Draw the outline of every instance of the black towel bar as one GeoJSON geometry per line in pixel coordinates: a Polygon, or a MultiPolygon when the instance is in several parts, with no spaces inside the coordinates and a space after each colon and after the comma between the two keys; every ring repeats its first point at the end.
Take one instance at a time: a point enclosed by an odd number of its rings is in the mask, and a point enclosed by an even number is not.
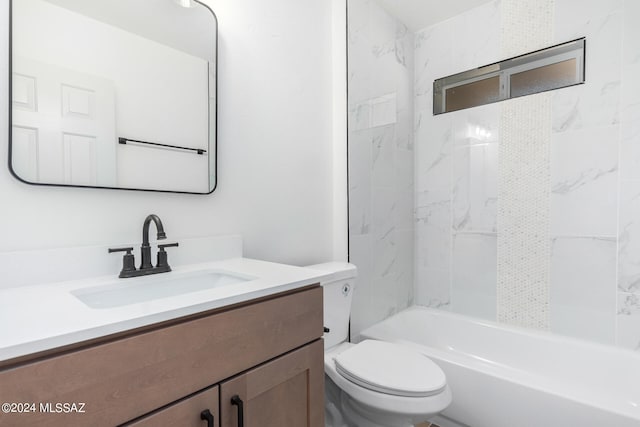
{"type": "Polygon", "coordinates": [[[192,148],[172,145],[143,141],[132,139],[120,137],[118,139],[119,144],[125,145],[129,142],[133,142],[139,144],[145,144],[155,146],[164,147],[182,150],[193,151],[198,153],[196,154],[202,155],[207,152],[206,150],[197,148],[192,148]]]}

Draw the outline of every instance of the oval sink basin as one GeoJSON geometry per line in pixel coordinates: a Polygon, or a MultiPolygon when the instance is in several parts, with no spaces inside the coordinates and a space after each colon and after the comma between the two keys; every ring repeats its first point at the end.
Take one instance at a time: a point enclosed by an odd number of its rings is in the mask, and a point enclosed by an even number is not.
{"type": "Polygon", "coordinates": [[[206,271],[183,273],[167,273],[131,279],[119,279],[107,284],[69,291],[73,295],[86,305],[96,309],[112,308],[195,292],[228,286],[256,279],[255,277],[242,276],[230,273],[210,270],[206,271]]]}

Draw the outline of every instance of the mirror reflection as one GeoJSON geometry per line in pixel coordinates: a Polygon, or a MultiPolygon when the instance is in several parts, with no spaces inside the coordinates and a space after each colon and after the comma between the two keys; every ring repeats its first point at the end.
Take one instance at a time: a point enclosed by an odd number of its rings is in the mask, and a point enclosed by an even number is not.
{"type": "Polygon", "coordinates": [[[184,192],[207,194],[216,187],[216,42],[217,26],[215,16],[209,8],[193,0],[12,0],[11,116],[10,167],[17,178],[28,183],[184,192]]]}

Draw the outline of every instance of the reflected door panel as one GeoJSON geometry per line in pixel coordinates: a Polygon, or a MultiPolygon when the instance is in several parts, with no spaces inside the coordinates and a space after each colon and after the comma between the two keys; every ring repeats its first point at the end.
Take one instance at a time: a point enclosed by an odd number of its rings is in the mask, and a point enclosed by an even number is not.
{"type": "Polygon", "coordinates": [[[63,166],[65,183],[75,185],[97,185],[96,160],[96,138],[92,136],[88,136],[68,134],[63,134],[63,143],[64,161],[63,166]]]}
{"type": "Polygon", "coordinates": [[[39,182],[38,139],[38,133],[37,129],[33,128],[17,126],[12,126],[12,133],[13,138],[12,145],[12,162],[13,170],[22,178],[30,182],[39,182]]]}
{"type": "Polygon", "coordinates": [[[14,57],[13,66],[13,139],[12,166],[15,172],[27,182],[116,187],[116,167],[115,92],[112,83],[105,79],[37,61],[14,57]]]}

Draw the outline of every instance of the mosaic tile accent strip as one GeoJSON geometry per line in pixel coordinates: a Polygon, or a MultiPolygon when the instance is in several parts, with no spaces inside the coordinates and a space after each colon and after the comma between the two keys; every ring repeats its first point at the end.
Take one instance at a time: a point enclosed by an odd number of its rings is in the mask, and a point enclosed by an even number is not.
{"type": "Polygon", "coordinates": [[[553,45],[554,16],[555,0],[501,0],[501,39],[502,57],[507,58],[523,54],[553,45]]]}
{"type": "MultiPolygon", "coordinates": [[[[497,321],[508,324],[549,330],[551,250],[549,205],[550,197],[550,157],[552,118],[552,96],[549,92],[511,100],[502,103],[498,168],[497,253],[497,321]]],[[[507,58],[552,45],[554,0],[533,0],[525,2],[514,0],[502,0],[502,57],[507,58]]]]}

